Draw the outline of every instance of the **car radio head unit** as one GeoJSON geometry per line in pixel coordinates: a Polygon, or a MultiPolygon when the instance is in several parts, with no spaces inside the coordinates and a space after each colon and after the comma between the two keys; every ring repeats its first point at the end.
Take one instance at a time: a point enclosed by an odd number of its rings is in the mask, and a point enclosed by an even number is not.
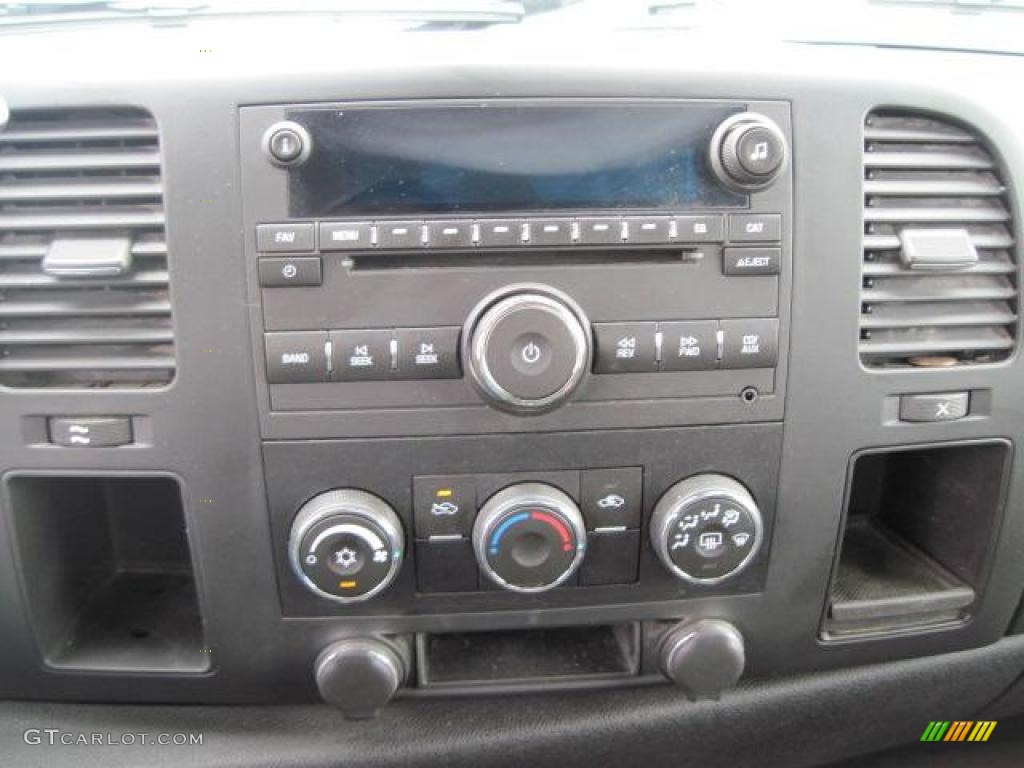
{"type": "Polygon", "coordinates": [[[498,99],[245,107],[240,111],[246,236],[259,385],[264,393],[264,435],[283,437],[469,433],[771,420],[782,416],[792,188],[789,106],[783,102],[592,99],[498,99]]]}

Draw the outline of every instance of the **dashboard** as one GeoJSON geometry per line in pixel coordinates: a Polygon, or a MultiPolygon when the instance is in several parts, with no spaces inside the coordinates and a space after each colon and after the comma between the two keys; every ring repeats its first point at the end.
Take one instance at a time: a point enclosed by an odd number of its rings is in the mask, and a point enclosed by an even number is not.
{"type": "MultiPolygon", "coordinates": [[[[0,619],[0,698],[18,702],[253,706],[332,704],[347,718],[403,728],[432,707],[509,706],[533,700],[555,720],[615,701],[668,713],[691,718],[757,690],[770,709],[777,682],[876,674],[881,664],[945,666],[983,705],[1013,690],[1024,652],[1017,615],[1024,585],[1019,342],[1021,110],[1004,92],[1024,68],[1017,58],[838,46],[753,46],[722,57],[700,44],[681,50],[666,36],[544,40],[526,63],[512,38],[493,34],[486,60],[469,33],[430,32],[381,45],[302,26],[303,38],[260,32],[244,45],[208,48],[197,29],[147,28],[114,54],[104,33],[52,32],[82,64],[72,70],[12,35],[0,55],[0,94],[10,116],[0,127],[0,619]]],[[[856,687],[809,696],[855,708],[856,687]]],[[[388,760],[355,739],[354,761],[388,760]]],[[[905,736],[893,724],[878,744],[905,736]]],[[[831,758],[856,753],[840,740],[831,758]]]]}

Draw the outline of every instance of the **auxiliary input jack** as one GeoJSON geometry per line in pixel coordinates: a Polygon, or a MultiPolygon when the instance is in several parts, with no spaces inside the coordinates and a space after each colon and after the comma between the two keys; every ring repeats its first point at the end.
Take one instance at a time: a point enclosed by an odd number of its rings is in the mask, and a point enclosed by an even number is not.
{"type": "Polygon", "coordinates": [[[747,387],[742,390],[740,394],[740,398],[745,404],[750,405],[754,404],[759,398],[759,393],[757,389],[753,387],[747,387]]]}

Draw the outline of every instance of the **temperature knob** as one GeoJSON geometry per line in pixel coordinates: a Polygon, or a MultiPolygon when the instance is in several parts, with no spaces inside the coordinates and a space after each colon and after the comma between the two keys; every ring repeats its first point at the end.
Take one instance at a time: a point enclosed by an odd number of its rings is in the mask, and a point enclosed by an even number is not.
{"type": "Polygon", "coordinates": [[[497,585],[515,592],[540,592],[548,590],[564,582],[576,571],[583,559],[586,542],[586,532],[581,514],[574,501],[560,490],[542,483],[524,483],[509,487],[491,497],[483,506],[475,522],[472,536],[474,549],[481,571],[497,585]]]}
{"type": "Polygon", "coordinates": [[[652,513],[650,532],[652,545],[665,567],[680,579],[696,584],[717,584],[733,576],[749,565],[761,544],[763,524],[759,510],[749,491],[734,479],[719,474],[701,474],[674,484],[661,498],[652,513]]]}
{"type": "Polygon", "coordinates": [[[761,190],[771,185],[783,170],[787,159],[787,153],[785,137],[777,125],[767,117],[753,113],[742,113],[728,118],[716,130],[712,138],[710,147],[712,168],[723,183],[736,190],[744,192],[761,190]]]}
{"type": "Polygon", "coordinates": [[[393,581],[399,570],[404,550],[404,538],[399,518],[388,504],[376,496],[359,490],[340,489],[323,493],[313,498],[301,507],[293,523],[289,543],[289,555],[293,570],[302,583],[313,592],[328,599],[344,603],[366,600],[382,591],[393,581]]]}

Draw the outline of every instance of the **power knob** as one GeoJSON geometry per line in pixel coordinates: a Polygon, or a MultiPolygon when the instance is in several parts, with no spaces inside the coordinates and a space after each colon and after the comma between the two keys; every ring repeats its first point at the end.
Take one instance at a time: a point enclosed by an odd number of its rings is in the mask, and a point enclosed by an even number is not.
{"type": "Polygon", "coordinates": [[[749,491],[738,481],[723,475],[709,473],[694,476],[673,485],[658,501],[652,514],[650,532],[652,546],[664,566],[675,576],[689,583],[711,585],[720,583],[736,575],[752,562],[761,544],[763,533],[763,522],[758,506],[749,491]]]}
{"type": "Polygon", "coordinates": [[[788,159],[788,155],[785,136],[775,122],[764,116],[754,113],[742,113],[729,118],[719,125],[712,137],[710,148],[710,162],[715,173],[726,186],[741,192],[759,191],[771,185],[783,171],[788,159]]]}
{"type": "Polygon", "coordinates": [[[404,536],[400,520],[392,508],[380,498],[364,491],[349,489],[337,489],[317,495],[304,504],[297,513],[292,526],[289,542],[289,557],[293,571],[303,585],[319,596],[342,604],[367,600],[387,588],[399,572],[404,550],[404,536]]]}

